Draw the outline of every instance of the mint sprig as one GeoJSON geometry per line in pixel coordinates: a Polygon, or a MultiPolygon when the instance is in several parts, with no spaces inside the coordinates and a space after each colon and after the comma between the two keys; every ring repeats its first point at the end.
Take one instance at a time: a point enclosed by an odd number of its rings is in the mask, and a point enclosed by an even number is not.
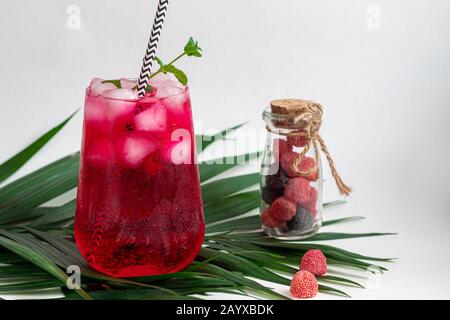
{"type": "Polygon", "coordinates": [[[151,93],[153,90],[153,88],[149,83],[145,89],[146,94],[147,93],[151,93]]]}
{"type": "Polygon", "coordinates": [[[181,84],[186,85],[188,81],[188,79],[185,73],[181,70],[177,68],[172,64],[164,64],[162,60],[158,57],[155,57],[155,59],[160,66],[160,71],[165,74],[170,73],[174,75],[181,84]]]}
{"type": "MultiPolygon", "coordinates": [[[[199,46],[197,41],[190,37],[182,53],[168,63],[166,65],[159,57],[155,57],[155,60],[159,65],[161,67],[148,78],[151,79],[155,77],[161,73],[167,74],[168,73],[173,74],[182,85],[187,85],[188,81],[188,78],[185,72],[178,68],[174,66],[174,63],[181,59],[181,58],[185,56],[192,57],[202,57],[202,50],[199,46]]],[[[115,84],[117,88],[121,88],[120,80],[106,80],[102,83],[111,83],[115,84]]],[[[149,93],[153,91],[152,86],[148,85],[145,92],[149,93]]],[[[137,90],[137,84],[133,89],[133,90],[137,90]]]]}
{"type": "Polygon", "coordinates": [[[199,46],[197,41],[195,41],[191,36],[190,38],[184,49],[184,51],[188,56],[201,57],[202,57],[202,52],[201,54],[202,49],[199,46]]]}
{"type": "Polygon", "coordinates": [[[151,75],[149,79],[151,79],[161,73],[167,74],[168,73],[173,74],[182,85],[187,85],[188,81],[188,78],[185,72],[174,66],[174,63],[181,59],[181,58],[185,56],[194,57],[202,57],[202,50],[199,46],[197,40],[196,42],[191,36],[184,48],[183,53],[182,53],[168,63],[166,65],[159,57],[155,57],[155,60],[161,68],[151,75]]]}

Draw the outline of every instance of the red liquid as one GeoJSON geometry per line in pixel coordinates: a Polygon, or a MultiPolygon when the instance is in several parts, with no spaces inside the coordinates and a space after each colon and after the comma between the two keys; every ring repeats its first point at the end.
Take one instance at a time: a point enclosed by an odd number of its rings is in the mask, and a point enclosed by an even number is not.
{"type": "Polygon", "coordinates": [[[204,235],[204,223],[198,169],[194,160],[194,139],[189,95],[186,87],[183,93],[173,99],[152,98],[141,101],[127,101],[109,100],[101,96],[97,97],[86,95],[85,116],[75,223],[75,237],[79,250],[92,267],[101,272],[118,277],[133,277],[177,272],[189,265],[200,250],[204,235]],[[181,133],[183,137],[179,139],[177,133],[181,133]],[[117,110],[125,111],[118,115],[117,110]]]}

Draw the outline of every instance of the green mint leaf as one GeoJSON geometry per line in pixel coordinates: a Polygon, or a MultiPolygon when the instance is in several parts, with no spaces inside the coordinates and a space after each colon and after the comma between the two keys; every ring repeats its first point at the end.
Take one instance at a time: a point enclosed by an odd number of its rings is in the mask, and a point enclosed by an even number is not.
{"type": "Polygon", "coordinates": [[[184,51],[188,56],[201,57],[202,57],[202,52],[201,54],[202,49],[199,46],[197,41],[196,41],[191,37],[190,37],[184,49],[184,51]]]}
{"type": "Polygon", "coordinates": [[[159,57],[155,56],[155,60],[159,65],[162,69],[165,65],[161,59],[159,57]]]}
{"type": "Polygon", "coordinates": [[[114,80],[106,80],[102,81],[103,84],[107,83],[111,83],[115,85],[116,87],[116,88],[120,89],[122,88],[120,80],[116,79],[112,79],[114,80]]]}
{"type": "Polygon", "coordinates": [[[172,65],[166,65],[165,68],[165,70],[169,73],[173,74],[181,84],[186,85],[187,85],[188,81],[187,75],[181,70],[172,65]]]}
{"type": "Polygon", "coordinates": [[[160,58],[156,56],[155,59],[155,61],[159,64],[160,68],[159,72],[161,72],[165,74],[167,74],[166,67],[166,66],[160,58]]]}
{"type": "Polygon", "coordinates": [[[145,90],[146,93],[151,93],[153,91],[153,87],[149,84],[148,84],[145,90]]]}

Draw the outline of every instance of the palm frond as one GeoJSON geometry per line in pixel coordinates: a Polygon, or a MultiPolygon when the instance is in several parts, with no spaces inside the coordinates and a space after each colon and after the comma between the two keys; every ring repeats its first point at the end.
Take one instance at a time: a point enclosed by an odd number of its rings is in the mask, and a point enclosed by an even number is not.
{"type": "MultiPolygon", "coordinates": [[[[217,292],[283,299],[287,297],[260,283],[257,279],[288,286],[292,275],[297,271],[300,258],[308,249],[321,249],[326,256],[329,264],[341,267],[350,267],[365,270],[375,262],[386,263],[393,259],[367,256],[326,244],[316,243],[320,241],[391,235],[388,233],[352,233],[323,232],[302,241],[290,241],[268,238],[260,229],[259,217],[255,210],[259,205],[259,191],[253,189],[259,183],[259,173],[254,173],[217,179],[218,175],[239,165],[238,160],[250,160],[259,157],[259,152],[205,161],[199,165],[207,234],[204,245],[195,261],[186,269],[178,273],[129,279],[118,279],[100,273],[92,269],[81,256],[73,239],[73,222],[75,206],[75,198],[58,207],[49,207],[44,204],[77,186],[79,152],[63,158],[0,188],[0,262],[0,278],[9,284],[0,284],[0,294],[11,293],[31,293],[46,289],[59,288],[65,299],[197,299],[192,296],[206,296],[210,293],[217,292]],[[67,275],[65,271],[69,265],[77,265],[82,269],[83,287],[74,291],[66,288],[67,275]]],[[[48,132],[23,151],[0,166],[0,182],[13,174],[59,131],[72,116],[48,132]]],[[[362,287],[357,281],[331,274],[318,278],[320,292],[349,296],[342,290],[329,285],[362,287]]],[[[243,125],[243,123],[212,136],[197,136],[204,141],[197,144],[199,153],[220,140],[227,139],[227,135],[243,125]]],[[[362,219],[362,217],[348,217],[324,221],[323,225],[327,227],[362,219]]],[[[324,209],[343,204],[342,200],[324,204],[324,209]]],[[[387,270],[384,266],[379,265],[381,271],[387,270]]]]}
{"type": "Polygon", "coordinates": [[[12,175],[19,169],[29,160],[51,140],[73,117],[78,111],[78,110],[71,115],[62,122],[53,128],[48,131],[37,139],[32,143],[8,160],[2,164],[0,164],[0,184],[12,175]]]}
{"type": "Polygon", "coordinates": [[[196,138],[197,152],[200,153],[213,144],[213,143],[226,139],[227,135],[228,135],[238,129],[245,125],[247,123],[242,123],[237,125],[223,130],[213,135],[208,135],[196,136],[196,138]]]}

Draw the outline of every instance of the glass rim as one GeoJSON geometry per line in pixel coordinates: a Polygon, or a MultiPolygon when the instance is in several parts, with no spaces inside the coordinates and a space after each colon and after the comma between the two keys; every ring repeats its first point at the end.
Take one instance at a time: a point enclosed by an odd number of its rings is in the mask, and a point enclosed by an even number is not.
{"type": "Polygon", "coordinates": [[[284,133],[288,133],[294,131],[302,130],[305,128],[304,119],[301,114],[281,114],[273,113],[271,107],[269,106],[263,110],[262,114],[262,118],[266,123],[267,127],[273,132],[284,133]]]}
{"type": "Polygon", "coordinates": [[[292,119],[297,117],[299,115],[285,114],[281,114],[273,113],[271,107],[269,106],[263,110],[262,115],[264,120],[268,119],[273,120],[287,120],[292,119]]]}
{"type": "MultiPolygon", "coordinates": [[[[141,99],[125,99],[106,97],[102,94],[98,95],[91,95],[90,92],[90,85],[85,89],[85,93],[87,97],[96,98],[102,97],[103,99],[112,101],[131,102],[136,102],[140,101],[144,102],[149,101],[159,101],[172,97],[182,95],[188,93],[189,93],[189,86],[187,85],[183,85],[182,87],[170,85],[168,86],[164,86],[164,88],[176,88],[181,90],[181,92],[161,97],[147,96],[141,99]]],[[[125,79],[133,81],[137,81],[139,79],[133,78],[123,78],[125,79]]],[[[115,90],[116,89],[112,89],[110,90],[115,90]]]]}

